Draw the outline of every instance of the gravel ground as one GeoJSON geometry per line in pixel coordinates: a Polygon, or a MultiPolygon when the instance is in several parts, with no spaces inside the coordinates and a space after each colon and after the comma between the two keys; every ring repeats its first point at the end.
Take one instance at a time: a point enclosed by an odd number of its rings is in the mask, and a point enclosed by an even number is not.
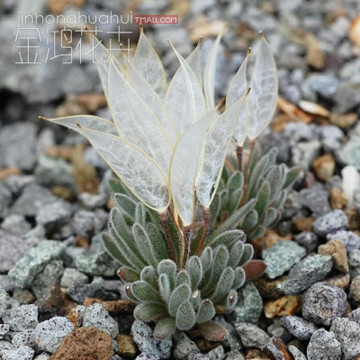
{"type": "MultiPolygon", "coordinates": [[[[312,360],[360,359],[360,16],[359,0],[228,1],[198,0],[129,2],[110,0],[35,0],[3,0],[0,24],[0,233],[0,360],[90,359],[216,359],[239,360],[243,359],[312,360]],[[264,276],[240,289],[238,306],[230,316],[217,318],[230,332],[225,343],[208,343],[179,334],[173,339],[153,340],[151,327],[132,318],[132,309],[115,274],[118,266],[104,251],[99,234],[105,229],[110,206],[107,180],[111,174],[106,165],[82,138],[61,128],[37,120],[37,116],[69,115],[86,112],[108,117],[95,66],[85,55],[81,64],[75,50],[73,64],[63,65],[64,57],[58,56],[44,64],[15,64],[19,56],[17,29],[20,14],[74,14],[79,11],[95,17],[108,12],[123,13],[126,9],[141,14],[179,14],[179,25],[150,26],[145,31],[155,44],[171,74],[177,69],[177,63],[165,40],[170,39],[182,54],[191,52],[200,35],[204,36],[202,51],[206,54],[222,24],[228,21],[228,29],[221,44],[217,73],[216,94],[219,99],[224,96],[229,80],[244,58],[247,48],[260,30],[264,32],[274,51],[278,65],[280,93],[279,110],[270,128],[260,140],[264,151],[276,146],[279,150],[279,162],[303,167],[302,175],[289,195],[279,226],[254,243],[257,255],[269,265],[264,276]]],[[[51,31],[57,31],[56,25],[36,24],[42,39],[37,50],[41,61],[56,54],[51,31]]],[[[135,43],[139,30],[133,26],[124,25],[121,30],[133,32],[128,35],[131,44],[135,43]]],[[[108,31],[116,31],[115,24],[96,24],[108,31]]],[[[109,33],[98,35],[106,40],[109,33]]]]}

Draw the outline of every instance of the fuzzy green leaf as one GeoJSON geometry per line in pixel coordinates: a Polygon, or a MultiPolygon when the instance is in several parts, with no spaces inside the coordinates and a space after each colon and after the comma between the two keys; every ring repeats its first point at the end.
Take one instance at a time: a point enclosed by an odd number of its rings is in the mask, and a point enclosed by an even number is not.
{"type": "MultiPolygon", "coordinates": [[[[283,171],[283,167],[279,166],[276,166],[271,169],[269,173],[267,174],[266,179],[269,183],[270,187],[270,192],[271,194],[270,199],[272,200],[273,198],[280,190],[284,180],[283,175],[284,175],[283,171]]],[[[283,164],[282,164],[282,165],[286,166],[283,164]]]]}
{"type": "Polygon", "coordinates": [[[265,234],[266,230],[266,228],[262,225],[260,225],[250,231],[248,235],[249,239],[255,239],[261,237],[265,234]]]}
{"type": "Polygon", "coordinates": [[[270,185],[268,181],[264,181],[264,182],[259,191],[257,197],[258,198],[257,202],[255,206],[255,210],[258,212],[259,218],[260,219],[262,219],[265,214],[270,200],[271,194],[271,189],[270,185]]]}
{"type": "Polygon", "coordinates": [[[191,294],[191,290],[189,285],[184,283],[176,287],[172,293],[171,292],[170,298],[168,302],[168,311],[171,316],[175,316],[178,308],[183,302],[190,299],[191,294]]]}
{"type": "Polygon", "coordinates": [[[146,282],[155,289],[158,289],[158,277],[155,270],[152,266],[147,266],[143,268],[141,272],[140,277],[141,280],[146,282]]]}
{"type": "Polygon", "coordinates": [[[236,191],[237,191],[242,188],[243,184],[243,174],[238,171],[237,171],[232,174],[227,183],[227,188],[230,196],[236,191]]]}
{"type": "Polygon", "coordinates": [[[233,268],[235,268],[238,264],[242,256],[244,249],[244,243],[241,241],[237,241],[232,247],[230,252],[229,254],[229,258],[228,263],[227,265],[233,268]]]}
{"type": "Polygon", "coordinates": [[[228,312],[232,311],[236,305],[238,301],[238,292],[234,289],[230,291],[226,299],[225,304],[226,309],[227,307],[228,312]]]}
{"type": "Polygon", "coordinates": [[[243,221],[241,225],[241,227],[245,233],[247,233],[255,227],[258,223],[259,216],[256,210],[251,210],[246,216],[243,221]]]}
{"type": "Polygon", "coordinates": [[[236,290],[243,286],[246,280],[246,275],[244,270],[243,267],[238,267],[234,269],[234,280],[232,286],[232,288],[236,290]]]}
{"type": "Polygon", "coordinates": [[[137,202],[128,196],[124,194],[115,194],[114,197],[114,201],[116,205],[121,211],[121,212],[127,216],[133,221],[134,221],[137,202]]]}
{"type": "Polygon", "coordinates": [[[108,183],[111,191],[114,193],[118,193],[125,194],[134,200],[136,200],[135,199],[134,195],[130,192],[126,185],[118,178],[113,176],[113,177],[110,178],[108,183]]]}
{"type": "Polygon", "coordinates": [[[127,267],[123,266],[117,270],[117,274],[121,280],[125,283],[132,282],[140,280],[140,274],[136,271],[134,271],[127,267]]]}
{"type": "Polygon", "coordinates": [[[177,268],[175,263],[172,260],[166,259],[160,262],[157,267],[157,270],[159,274],[163,274],[163,273],[167,275],[169,279],[172,288],[174,287],[175,281],[177,268]]]}
{"type": "Polygon", "coordinates": [[[170,280],[166,274],[163,273],[159,275],[158,282],[159,292],[161,297],[166,303],[170,300],[169,299],[171,292],[170,280]]]}
{"type": "Polygon", "coordinates": [[[254,252],[253,246],[249,244],[245,244],[243,254],[240,261],[239,262],[239,266],[243,266],[245,265],[253,258],[254,252]]]}
{"type": "Polygon", "coordinates": [[[175,318],[165,317],[160,319],[159,319],[154,329],[153,334],[154,338],[159,340],[164,339],[174,334],[176,329],[175,318]]]}
{"type": "Polygon", "coordinates": [[[179,330],[184,331],[190,330],[195,324],[196,322],[196,315],[192,305],[191,305],[190,301],[184,301],[178,308],[176,312],[176,326],[179,330]]]}
{"type": "Polygon", "coordinates": [[[202,300],[198,308],[197,315],[197,320],[196,322],[200,324],[211,320],[215,315],[215,309],[213,304],[211,300],[207,299],[203,299],[205,300],[202,300]]]}
{"type": "Polygon", "coordinates": [[[133,314],[136,320],[141,321],[147,322],[158,319],[158,318],[167,314],[167,312],[165,306],[157,304],[151,303],[142,303],[138,305],[137,305],[135,309],[133,314]]]}
{"type": "Polygon", "coordinates": [[[237,189],[239,190],[235,190],[229,197],[228,200],[227,209],[229,213],[230,214],[231,214],[239,207],[242,197],[243,194],[243,190],[241,189],[237,189]]]}
{"type": "Polygon", "coordinates": [[[274,208],[270,207],[266,212],[266,215],[264,221],[264,223],[265,227],[269,227],[275,222],[278,217],[278,210],[274,208]]]}
{"type": "Polygon", "coordinates": [[[143,302],[147,302],[162,303],[158,293],[149,283],[140,280],[130,284],[130,290],[133,296],[139,301],[143,302]]]}
{"type": "Polygon", "coordinates": [[[201,261],[199,257],[197,256],[191,256],[187,262],[186,267],[187,270],[190,277],[191,285],[191,289],[196,289],[201,282],[202,281],[203,273],[201,261]]]}
{"type": "Polygon", "coordinates": [[[292,186],[292,185],[296,180],[299,174],[300,174],[301,168],[300,166],[299,166],[291,168],[288,172],[287,172],[285,181],[282,187],[282,189],[287,189],[292,186]]]}
{"type": "Polygon", "coordinates": [[[186,270],[180,270],[176,276],[175,286],[178,287],[179,285],[186,284],[189,286],[190,286],[191,282],[190,283],[190,278],[186,270]]]}
{"type": "MultiPolygon", "coordinates": [[[[132,236],[129,232],[129,223],[131,227],[132,223],[133,225],[133,220],[126,222],[124,215],[125,214],[122,214],[120,209],[116,207],[115,206],[112,210],[111,208],[110,217],[110,226],[114,228],[115,230],[119,235],[121,237],[129,243],[132,242],[132,236]]],[[[136,249],[136,246],[131,247],[130,245],[130,248],[136,249]]]]}
{"type": "Polygon", "coordinates": [[[211,265],[213,257],[213,251],[211,247],[207,247],[201,252],[200,256],[200,260],[202,264],[202,266],[203,272],[207,271],[211,265]]]}
{"type": "Polygon", "coordinates": [[[238,241],[240,241],[244,242],[246,239],[246,237],[243,231],[235,229],[236,230],[230,230],[226,231],[219,235],[213,240],[208,244],[211,248],[215,249],[216,247],[220,245],[224,245],[226,248],[230,249],[233,244],[238,241]]]}
{"type": "Polygon", "coordinates": [[[212,202],[210,206],[211,219],[210,228],[213,229],[214,227],[221,210],[222,206],[219,193],[216,193],[212,202]]]}
{"type": "Polygon", "coordinates": [[[168,252],[166,243],[161,229],[152,223],[147,223],[145,224],[145,228],[146,232],[151,240],[157,258],[161,260],[163,259],[167,259],[170,257],[168,252]]]}
{"type": "Polygon", "coordinates": [[[134,239],[139,251],[147,261],[149,265],[156,267],[158,263],[159,259],[157,258],[157,254],[156,254],[151,241],[148,235],[140,224],[135,224],[132,228],[133,235],[134,239]]]}
{"type": "Polygon", "coordinates": [[[140,202],[138,202],[136,206],[135,213],[135,222],[143,226],[145,225],[146,221],[146,208],[144,204],[140,202]]]}
{"type": "Polygon", "coordinates": [[[221,299],[226,295],[228,294],[232,287],[232,286],[234,279],[234,271],[231,267],[227,267],[222,273],[218,281],[216,288],[213,293],[213,294],[210,299],[215,303],[221,299]]]}

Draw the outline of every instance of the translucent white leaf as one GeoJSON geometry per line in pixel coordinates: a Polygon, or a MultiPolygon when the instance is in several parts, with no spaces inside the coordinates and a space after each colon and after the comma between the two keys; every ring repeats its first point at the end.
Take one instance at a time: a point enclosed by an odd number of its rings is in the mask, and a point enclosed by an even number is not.
{"type": "Polygon", "coordinates": [[[169,85],[167,93],[164,101],[167,109],[176,126],[180,136],[190,124],[205,115],[206,111],[206,106],[204,97],[201,86],[196,76],[189,65],[172,45],[173,50],[178,58],[180,63],[180,67],[175,74],[169,85]]]}
{"type": "Polygon", "coordinates": [[[71,116],[55,118],[50,119],[43,117],[39,118],[61,125],[77,132],[80,132],[77,124],[84,127],[95,130],[111,134],[118,135],[117,130],[113,123],[103,118],[95,116],[87,115],[74,115],[76,116],[71,116]]]}
{"type": "Polygon", "coordinates": [[[143,100],[139,96],[129,83],[128,83],[111,60],[109,75],[110,104],[112,111],[114,122],[123,139],[139,147],[146,153],[158,164],[166,175],[169,168],[171,153],[172,152],[171,143],[164,130],[154,114],[143,100]]]}
{"type": "Polygon", "coordinates": [[[189,55],[186,59],[186,61],[189,65],[198,80],[201,85],[202,82],[202,75],[201,58],[200,60],[201,54],[200,50],[201,42],[202,41],[199,41],[196,47],[189,55]]]}
{"type": "Polygon", "coordinates": [[[254,139],[260,135],[272,119],[276,108],[278,93],[278,81],[275,61],[269,45],[262,34],[256,55],[256,61],[254,66],[252,78],[250,83],[251,91],[248,97],[250,111],[251,113],[247,130],[247,134],[250,139],[254,139]]]}
{"type": "Polygon", "coordinates": [[[174,124],[160,98],[145,79],[135,67],[132,63],[128,63],[128,69],[129,79],[132,86],[137,93],[141,98],[148,106],[152,111],[165,131],[171,142],[174,146],[178,138],[178,133],[174,124]]]}
{"type": "Polygon", "coordinates": [[[223,113],[210,128],[205,141],[205,150],[202,165],[196,183],[196,192],[199,200],[205,208],[209,208],[216,191],[218,185],[228,149],[240,114],[244,106],[244,97],[236,102],[223,113]]]}
{"type": "MultiPolygon", "coordinates": [[[[226,98],[226,107],[230,106],[245,95],[248,89],[247,72],[247,67],[251,52],[250,48],[246,57],[233,79],[230,83],[226,98]]],[[[248,97],[244,104],[244,108],[239,117],[238,123],[237,123],[233,138],[235,143],[239,146],[242,146],[245,140],[246,136],[246,129],[248,122],[249,116],[248,97]]]]}
{"type": "Polygon", "coordinates": [[[133,65],[137,68],[142,75],[160,97],[163,98],[166,91],[167,86],[166,75],[163,65],[159,57],[156,53],[152,45],[141,28],[141,31],[136,50],[134,56],[132,60],[133,65]]]}
{"type": "Polygon", "coordinates": [[[216,69],[216,60],[220,41],[223,34],[224,29],[217,37],[211,49],[206,62],[204,72],[204,80],[203,78],[204,86],[204,91],[206,102],[207,110],[209,111],[214,108],[215,77],[216,69]]]}
{"type": "Polygon", "coordinates": [[[136,196],[148,206],[160,212],[164,212],[168,205],[170,198],[166,178],[156,163],[139,148],[117,136],[112,135],[84,128],[80,128],[81,134],[86,137],[95,149],[108,165],[136,196]]]}
{"type": "Polygon", "coordinates": [[[209,127],[213,121],[216,113],[214,111],[207,114],[193,124],[185,131],[176,144],[172,158],[169,178],[171,191],[174,203],[175,210],[182,220],[184,226],[190,225],[194,219],[195,197],[195,181],[197,174],[198,164],[198,160],[209,127]]]}
{"type": "MultiPolygon", "coordinates": [[[[93,59],[97,67],[98,72],[104,93],[109,103],[109,86],[108,82],[109,78],[109,66],[111,57],[112,57],[110,52],[102,43],[99,39],[92,35],[91,38],[91,44],[94,52],[93,55],[93,59]]],[[[114,60],[119,71],[124,75],[125,71],[118,61],[114,60]]]]}

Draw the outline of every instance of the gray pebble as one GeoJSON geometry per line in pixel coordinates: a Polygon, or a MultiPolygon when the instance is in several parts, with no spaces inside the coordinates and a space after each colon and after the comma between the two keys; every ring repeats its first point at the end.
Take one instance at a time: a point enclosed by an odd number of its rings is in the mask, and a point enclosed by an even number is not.
{"type": "Polygon", "coordinates": [[[318,218],[314,223],[313,227],[316,234],[320,236],[325,236],[330,233],[340,230],[345,229],[348,225],[348,218],[342,210],[337,209],[325,215],[318,218]]]}
{"type": "Polygon", "coordinates": [[[353,250],[358,249],[360,248],[360,237],[355,233],[351,231],[342,230],[338,230],[329,234],[327,234],[327,240],[329,241],[333,239],[337,239],[341,241],[344,245],[345,246],[348,253],[352,252],[353,250]]]}
{"type": "Polygon", "coordinates": [[[325,152],[334,152],[340,149],[342,145],[342,141],[344,137],[344,134],[340,128],[334,125],[328,125],[324,126],[319,127],[319,133],[321,142],[325,152]]]}
{"type": "Polygon", "coordinates": [[[117,262],[112,258],[110,256],[107,252],[103,250],[103,251],[93,254],[85,254],[75,259],[75,265],[78,270],[89,275],[98,276],[114,276],[119,266],[118,262],[117,262]]]}
{"type": "Polygon", "coordinates": [[[34,183],[35,179],[34,176],[30,175],[12,175],[3,180],[3,182],[2,182],[11,193],[15,196],[19,196],[20,192],[27,186],[34,183]]]}
{"type": "Polygon", "coordinates": [[[225,353],[224,349],[222,345],[219,345],[214,349],[205,354],[203,354],[199,353],[189,357],[189,360],[223,360],[225,357],[225,353]]]}
{"type": "Polygon", "coordinates": [[[21,236],[26,234],[31,228],[31,224],[26,221],[25,217],[21,215],[14,214],[6,217],[1,224],[1,229],[13,235],[16,235],[21,236]]]}
{"type": "Polygon", "coordinates": [[[1,287],[0,288],[0,319],[2,319],[4,323],[8,323],[11,319],[11,315],[14,310],[19,306],[19,303],[10,297],[8,293],[1,287]]]}
{"type": "Polygon", "coordinates": [[[57,227],[63,225],[68,222],[72,214],[72,209],[69,203],[61,199],[60,199],[52,203],[44,205],[38,212],[36,219],[37,223],[41,224],[46,228],[52,228],[57,227]]]}
{"type": "Polygon", "coordinates": [[[303,319],[300,317],[292,315],[288,315],[290,316],[285,316],[280,318],[280,324],[286,328],[292,335],[300,340],[309,340],[312,335],[318,328],[312,323],[303,319]]]}
{"type": "Polygon", "coordinates": [[[41,272],[48,263],[52,260],[60,257],[66,246],[66,244],[57,241],[49,240],[43,240],[17,263],[16,266],[9,271],[8,275],[11,280],[16,286],[24,288],[31,286],[32,283],[36,275],[41,272]]]}
{"type": "Polygon", "coordinates": [[[35,352],[31,347],[27,346],[22,346],[22,347],[15,349],[11,350],[7,350],[1,351],[1,355],[3,360],[32,360],[34,356],[35,352]]]}
{"type": "Polygon", "coordinates": [[[265,273],[271,280],[283,274],[291,268],[295,264],[301,260],[306,254],[306,252],[304,248],[300,246],[295,242],[291,241],[286,241],[278,240],[273,246],[265,250],[263,250],[262,255],[263,260],[266,262],[267,266],[265,273]]]}
{"type": "Polygon", "coordinates": [[[74,268],[65,268],[63,275],[62,275],[60,284],[62,288],[67,288],[75,284],[84,284],[89,282],[89,277],[85,274],[81,272],[74,268]]]}
{"type": "Polygon", "coordinates": [[[348,260],[350,269],[350,273],[352,279],[353,278],[359,275],[360,275],[360,250],[358,249],[354,249],[349,255],[348,260]]]}
{"type": "Polygon", "coordinates": [[[339,341],[335,337],[334,332],[329,332],[322,328],[316,331],[312,336],[308,345],[307,350],[307,356],[308,360],[341,360],[342,356],[341,346],[339,341]]]}
{"type": "Polygon", "coordinates": [[[176,360],[179,360],[188,359],[188,357],[193,355],[199,353],[200,351],[195,343],[186,336],[185,333],[181,332],[180,334],[176,334],[174,335],[176,339],[176,345],[174,349],[174,356],[176,360]]]}
{"type": "Polygon", "coordinates": [[[360,355],[360,325],[355,322],[350,320],[346,318],[338,318],[333,321],[330,330],[334,332],[336,339],[340,342],[343,354],[344,359],[351,360],[360,355]]]}
{"type": "Polygon", "coordinates": [[[293,345],[289,345],[288,348],[289,352],[293,355],[294,359],[295,360],[307,360],[305,355],[295,346],[293,345]]]}
{"type": "Polygon", "coordinates": [[[245,286],[240,289],[238,293],[238,301],[236,306],[231,314],[232,321],[237,323],[238,322],[247,322],[257,324],[260,316],[263,309],[263,302],[258,290],[252,282],[248,282],[245,286]]]}
{"type": "Polygon", "coordinates": [[[246,360],[244,356],[240,351],[236,350],[232,350],[228,352],[227,352],[226,356],[226,360],[246,360]]]}
{"type": "Polygon", "coordinates": [[[235,323],[235,327],[239,335],[242,342],[245,347],[255,347],[260,349],[264,348],[268,341],[269,341],[270,337],[266,332],[257,326],[253,324],[249,323],[235,323]]]}
{"type": "Polygon", "coordinates": [[[139,321],[134,321],[131,330],[133,337],[134,342],[138,345],[139,350],[152,360],[166,359],[170,357],[172,345],[172,340],[170,336],[162,340],[157,340],[153,338],[152,333],[152,329],[148,325],[143,322],[139,321]]]}
{"type": "Polygon", "coordinates": [[[294,236],[294,240],[300,245],[304,247],[307,251],[307,253],[309,253],[314,252],[317,248],[319,244],[319,240],[317,236],[317,235],[312,232],[302,232],[294,236]]]}
{"type": "Polygon", "coordinates": [[[315,217],[323,215],[327,213],[331,210],[329,202],[329,192],[322,187],[318,186],[315,186],[309,189],[304,189],[299,192],[302,197],[302,202],[304,206],[310,209],[315,217]]]}
{"type": "Polygon", "coordinates": [[[39,323],[36,328],[34,334],[35,340],[38,345],[39,349],[52,353],[56,351],[59,347],[64,337],[74,331],[74,326],[68,318],[62,317],[54,317],[49,320],[39,323]]]}
{"type": "Polygon", "coordinates": [[[10,326],[11,330],[16,331],[20,331],[28,329],[34,329],[38,324],[38,306],[31,304],[29,305],[22,305],[14,309],[11,314],[11,319],[8,323],[10,326]]]}
{"type": "Polygon", "coordinates": [[[9,189],[2,183],[0,183],[0,217],[3,218],[9,214],[9,207],[12,201],[12,195],[9,189]]]}
{"type": "Polygon", "coordinates": [[[327,274],[331,271],[332,265],[333,263],[331,259],[331,256],[315,254],[310,254],[304,259],[299,263],[294,266],[290,271],[286,280],[279,284],[278,283],[278,288],[282,290],[286,294],[296,294],[301,292],[305,290],[315,283],[325,278],[327,274]]]}
{"type": "Polygon", "coordinates": [[[10,329],[10,325],[6,324],[0,324],[0,340],[2,340],[4,336],[8,333],[10,329]]]}
{"type": "Polygon", "coordinates": [[[17,332],[13,335],[12,340],[12,344],[17,348],[18,348],[22,346],[29,346],[35,349],[37,345],[34,338],[34,329],[29,329],[23,331],[17,332]]]}
{"type": "Polygon", "coordinates": [[[93,304],[92,306],[86,307],[82,315],[83,321],[83,327],[89,327],[93,326],[103,331],[108,333],[112,338],[116,338],[119,333],[118,326],[117,322],[109,315],[108,311],[104,309],[104,307],[100,304],[93,304]]]}
{"type": "Polygon", "coordinates": [[[315,139],[315,140],[304,142],[300,142],[295,145],[292,149],[292,163],[301,165],[304,169],[308,169],[313,161],[317,158],[320,152],[321,145],[320,141],[315,139]]]}
{"type": "Polygon", "coordinates": [[[310,91],[314,94],[318,94],[325,98],[332,99],[334,95],[335,95],[339,85],[339,81],[336,77],[331,74],[313,74],[308,77],[305,81],[302,86],[303,90],[306,94],[310,91]]]}
{"type": "Polygon", "coordinates": [[[355,166],[359,171],[360,169],[360,137],[358,136],[352,136],[345,146],[340,150],[339,155],[341,159],[345,164],[355,166]]]}
{"type": "Polygon", "coordinates": [[[348,319],[355,322],[359,325],[360,325],[360,308],[358,308],[354,310],[348,315],[348,319]]]}
{"type": "Polygon", "coordinates": [[[225,320],[223,316],[216,316],[214,320],[219,324],[226,330],[228,334],[226,338],[223,342],[223,346],[229,347],[233,350],[240,350],[241,348],[241,344],[235,328],[232,323],[229,322],[225,320]]]}
{"type": "Polygon", "coordinates": [[[35,357],[34,360],[49,360],[51,356],[50,354],[45,353],[41,353],[41,354],[35,357]]]}
{"type": "Polygon", "coordinates": [[[324,282],[320,282],[313,285],[307,290],[303,296],[303,301],[302,314],[305,319],[316,324],[328,326],[331,325],[332,321],[338,317],[342,316],[346,310],[347,306],[347,294],[341,289],[324,282]]]}
{"type": "Polygon", "coordinates": [[[94,210],[95,208],[99,208],[105,206],[108,200],[109,196],[106,194],[101,193],[99,194],[91,194],[86,192],[82,192],[79,196],[78,195],[80,203],[88,210],[94,210]]]}
{"type": "Polygon", "coordinates": [[[286,343],[291,340],[292,336],[289,332],[285,327],[281,326],[280,321],[279,319],[275,318],[273,322],[269,327],[268,325],[267,332],[268,334],[273,337],[277,337],[281,339],[282,341],[286,343]]]}

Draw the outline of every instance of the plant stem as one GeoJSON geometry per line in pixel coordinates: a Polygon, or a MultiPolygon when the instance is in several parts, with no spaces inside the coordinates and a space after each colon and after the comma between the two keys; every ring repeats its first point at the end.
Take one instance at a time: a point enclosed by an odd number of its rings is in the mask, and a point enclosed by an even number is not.
{"type": "Polygon", "coordinates": [[[209,229],[211,218],[211,214],[209,209],[204,207],[203,210],[203,218],[204,228],[202,236],[195,253],[195,255],[199,255],[203,247],[205,241],[207,237],[209,229]]]}
{"type": "Polygon", "coordinates": [[[187,260],[189,256],[190,251],[191,227],[192,226],[185,226],[183,230],[184,249],[184,253],[182,261],[182,268],[184,268],[186,264],[187,260]]]}
{"type": "Polygon", "coordinates": [[[244,182],[243,189],[244,189],[241,201],[240,202],[240,207],[243,206],[246,200],[247,196],[248,180],[248,178],[250,174],[250,168],[251,160],[255,144],[255,140],[250,140],[249,145],[249,153],[248,160],[246,166],[246,170],[245,168],[243,173],[244,177],[244,182]]]}
{"type": "Polygon", "coordinates": [[[170,231],[167,214],[166,215],[166,212],[160,214],[160,221],[162,226],[164,230],[167,241],[171,255],[172,260],[176,263],[176,255],[174,246],[170,231]]]}
{"type": "Polygon", "coordinates": [[[236,153],[238,161],[238,169],[241,173],[242,169],[242,163],[243,147],[241,146],[237,146],[236,153]]]}

